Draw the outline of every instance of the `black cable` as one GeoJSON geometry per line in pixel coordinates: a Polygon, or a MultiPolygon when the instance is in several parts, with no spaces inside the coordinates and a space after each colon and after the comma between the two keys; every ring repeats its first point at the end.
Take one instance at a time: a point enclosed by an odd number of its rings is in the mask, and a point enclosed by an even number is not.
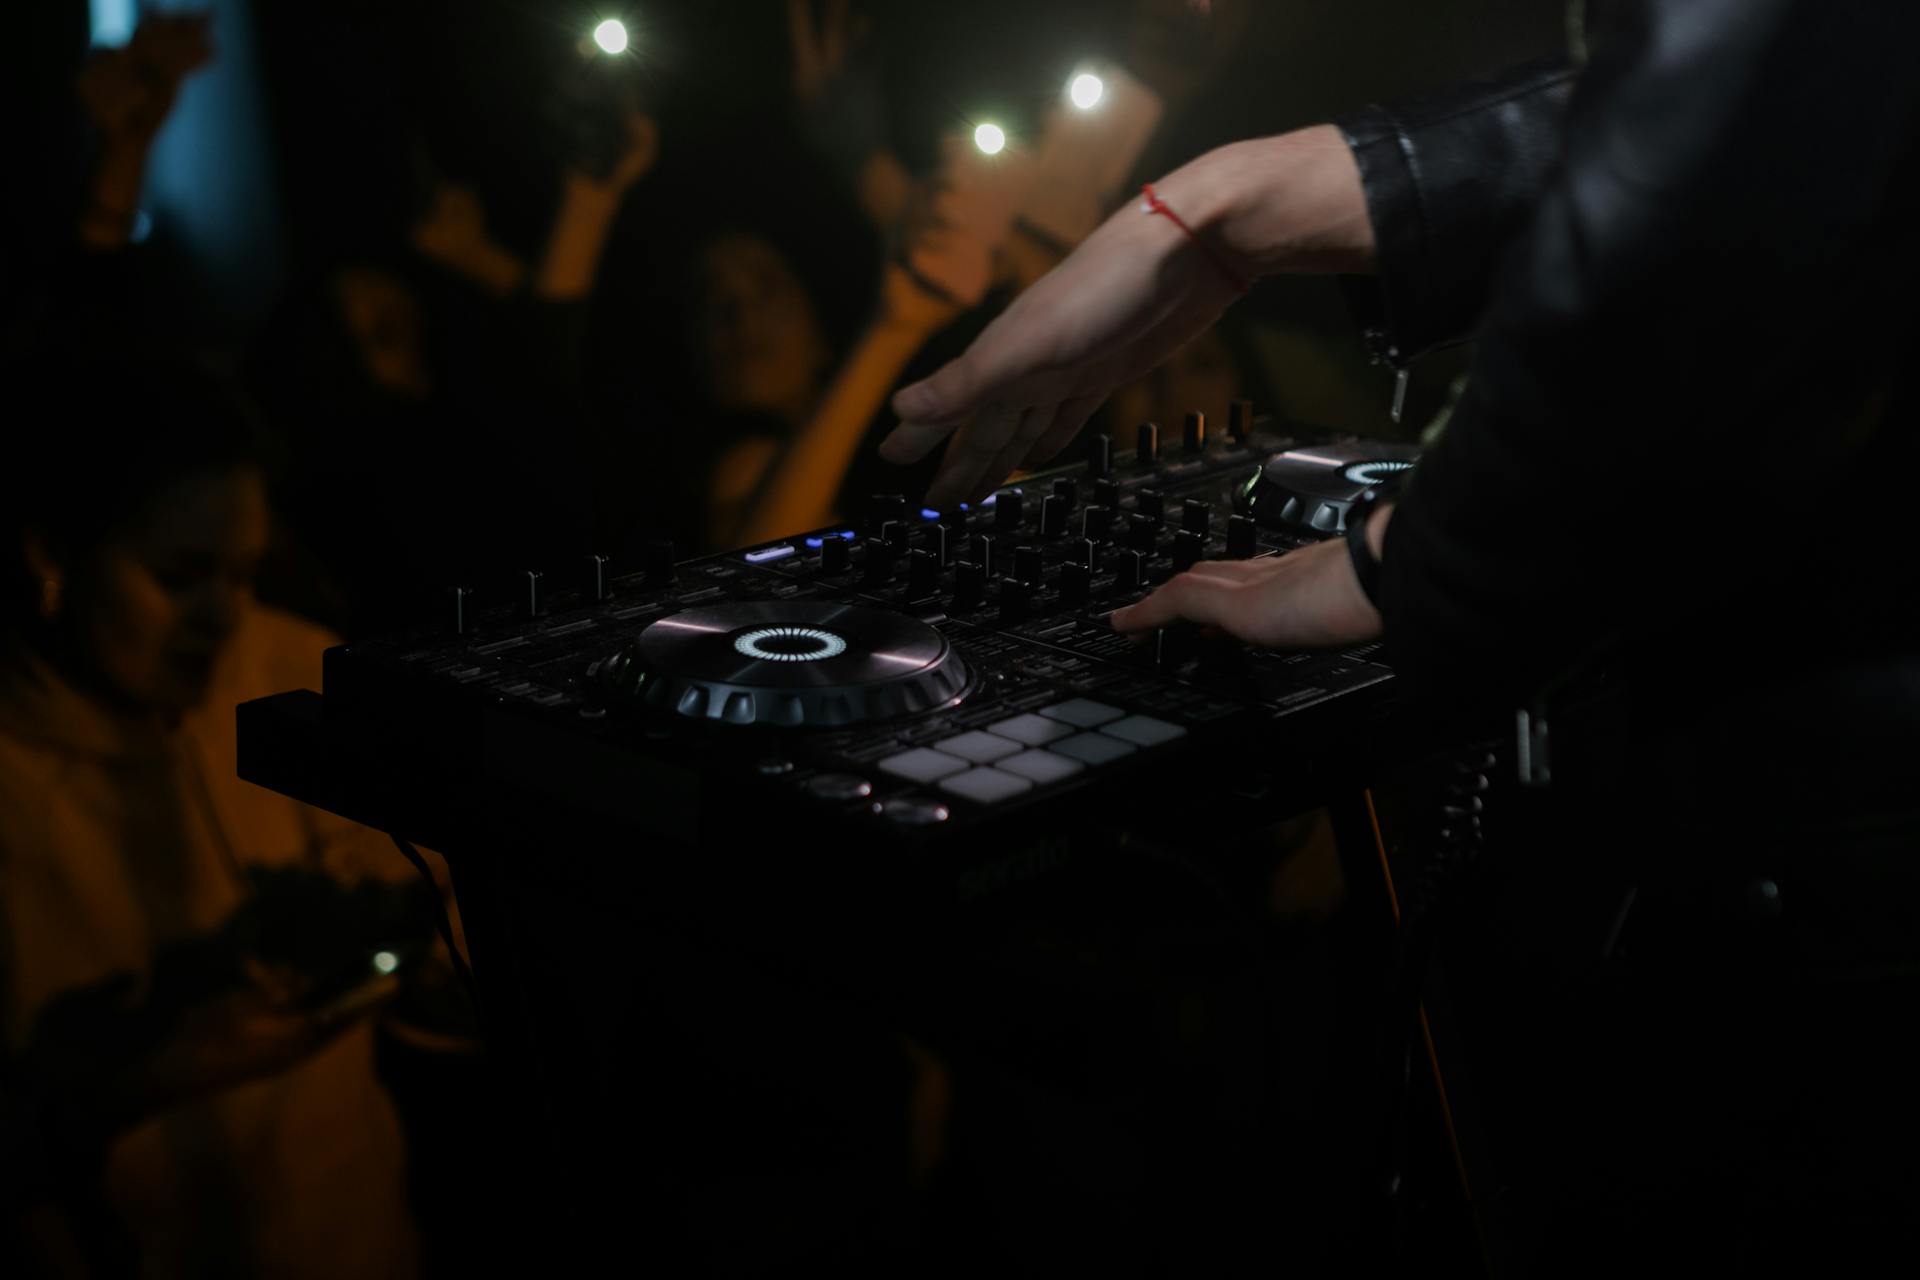
{"type": "Polygon", "coordinates": [[[431,898],[437,931],[446,948],[457,976],[478,1009],[480,1003],[475,982],[469,964],[456,945],[448,916],[438,883],[419,852],[408,841],[389,832],[390,838],[401,853],[426,880],[432,892],[431,898]]]}

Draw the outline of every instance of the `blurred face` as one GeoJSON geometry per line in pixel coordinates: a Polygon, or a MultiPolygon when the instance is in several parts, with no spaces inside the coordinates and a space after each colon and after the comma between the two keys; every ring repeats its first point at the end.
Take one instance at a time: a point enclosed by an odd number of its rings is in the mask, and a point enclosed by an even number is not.
{"type": "Polygon", "coordinates": [[[178,715],[204,699],[214,667],[249,599],[268,536],[268,508],[263,478],[253,467],[235,467],[185,476],[153,498],[140,518],[66,568],[61,642],[74,662],[112,697],[164,715],[178,715]]]}
{"type": "Polygon", "coordinates": [[[765,240],[743,235],[728,235],[707,245],[699,265],[699,344],[712,399],[720,408],[753,410],[775,414],[797,424],[810,412],[831,354],[807,292],[781,253],[765,240]]]}

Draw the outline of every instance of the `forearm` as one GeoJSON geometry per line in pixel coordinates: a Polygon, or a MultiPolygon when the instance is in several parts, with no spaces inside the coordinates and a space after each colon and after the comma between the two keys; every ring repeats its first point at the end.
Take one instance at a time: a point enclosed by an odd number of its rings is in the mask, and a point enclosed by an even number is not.
{"type": "Polygon", "coordinates": [[[749,544],[795,534],[825,524],[832,518],[838,490],[869,426],[905,368],[928,337],[920,328],[882,319],[869,326],[837,374],[808,423],[778,463],[782,471],[766,489],[766,496],[745,523],[744,542],[749,544]]]}
{"type": "Polygon", "coordinates": [[[551,300],[570,301],[586,298],[592,291],[607,239],[625,192],[573,172],[566,179],[561,205],[534,281],[534,293],[551,300]]]}
{"type": "Polygon", "coordinates": [[[124,247],[130,238],[145,177],[147,147],[144,141],[114,140],[103,151],[89,183],[87,204],[81,213],[77,233],[81,244],[89,249],[106,251],[124,247]]]}

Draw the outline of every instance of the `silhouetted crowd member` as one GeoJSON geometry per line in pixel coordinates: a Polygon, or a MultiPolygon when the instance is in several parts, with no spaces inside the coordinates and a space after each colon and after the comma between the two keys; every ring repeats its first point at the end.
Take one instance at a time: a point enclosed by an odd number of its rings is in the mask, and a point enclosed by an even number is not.
{"type": "Polygon", "coordinates": [[[7,1248],[33,1274],[409,1275],[415,1266],[400,1123],[374,1072],[374,1016],[400,992],[400,978],[383,974],[427,947],[426,890],[379,836],[237,779],[234,705],[243,700],[316,682],[325,633],[251,598],[270,520],[255,431],[228,392],[189,366],[50,358],[8,379],[59,414],[8,446],[4,614],[0,614],[0,1091],[7,1248]]]}

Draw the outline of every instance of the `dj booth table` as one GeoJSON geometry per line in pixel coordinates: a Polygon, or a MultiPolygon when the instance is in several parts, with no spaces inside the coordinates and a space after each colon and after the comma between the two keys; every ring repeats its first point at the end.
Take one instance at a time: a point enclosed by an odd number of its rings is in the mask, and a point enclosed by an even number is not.
{"type": "MultiPolygon", "coordinates": [[[[1206,1267],[1274,1230],[1275,1196],[1291,1196],[1303,1232],[1330,1201],[1328,1106],[1368,1123],[1397,956],[1386,851],[1366,787],[1428,751],[1395,719],[1390,674],[1374,652],[1258,656],[1166,636],[1144,650],[1111,633],[1104,615],[1202,555],[1278,554],[1339,527],[1326,475],[1303,507],[1299,455],[1342,474],[1369,463],[1352,445],[1310,452],[1246,434],[1210,446],[1190,430],[1185,453],[1032,478],[988,508],[944,518],[881,503],[859,548],[844,529],[615,578],[597,557],[577,589],[552,593],[532,574],[491,610],[459,596],[456,625],[329,651],[323,693],[293,691],[239,708],[242,777],[444,854],[453,873],[499,1097],[480,1124],[497,1133],[518,1219],[490,1225],[531,1262],[594,1258],[617,1246],[666,1273],[754,1273],[824,1256],[880,1269],[982,1235],[980,1266],[1020,1257],[1123,1274],[1206,1267]],[[1324,806],[1333,814],[1346,888],[1335,920],[1273,928],[1276,823],[1324,806]],[[901,1127],[916,1133],[896,1162],[906,1202],[876,1190],[901,1127]],[[1318,955],[1323,988],[1302,980],[1301,945],[1318,955]],[[938,1220],[940,1213],[991,1216],[997,1227],[938,1220]]],[[[1343,1175],[1371,1176],[1372,1133],[1343,1175]]]]}

